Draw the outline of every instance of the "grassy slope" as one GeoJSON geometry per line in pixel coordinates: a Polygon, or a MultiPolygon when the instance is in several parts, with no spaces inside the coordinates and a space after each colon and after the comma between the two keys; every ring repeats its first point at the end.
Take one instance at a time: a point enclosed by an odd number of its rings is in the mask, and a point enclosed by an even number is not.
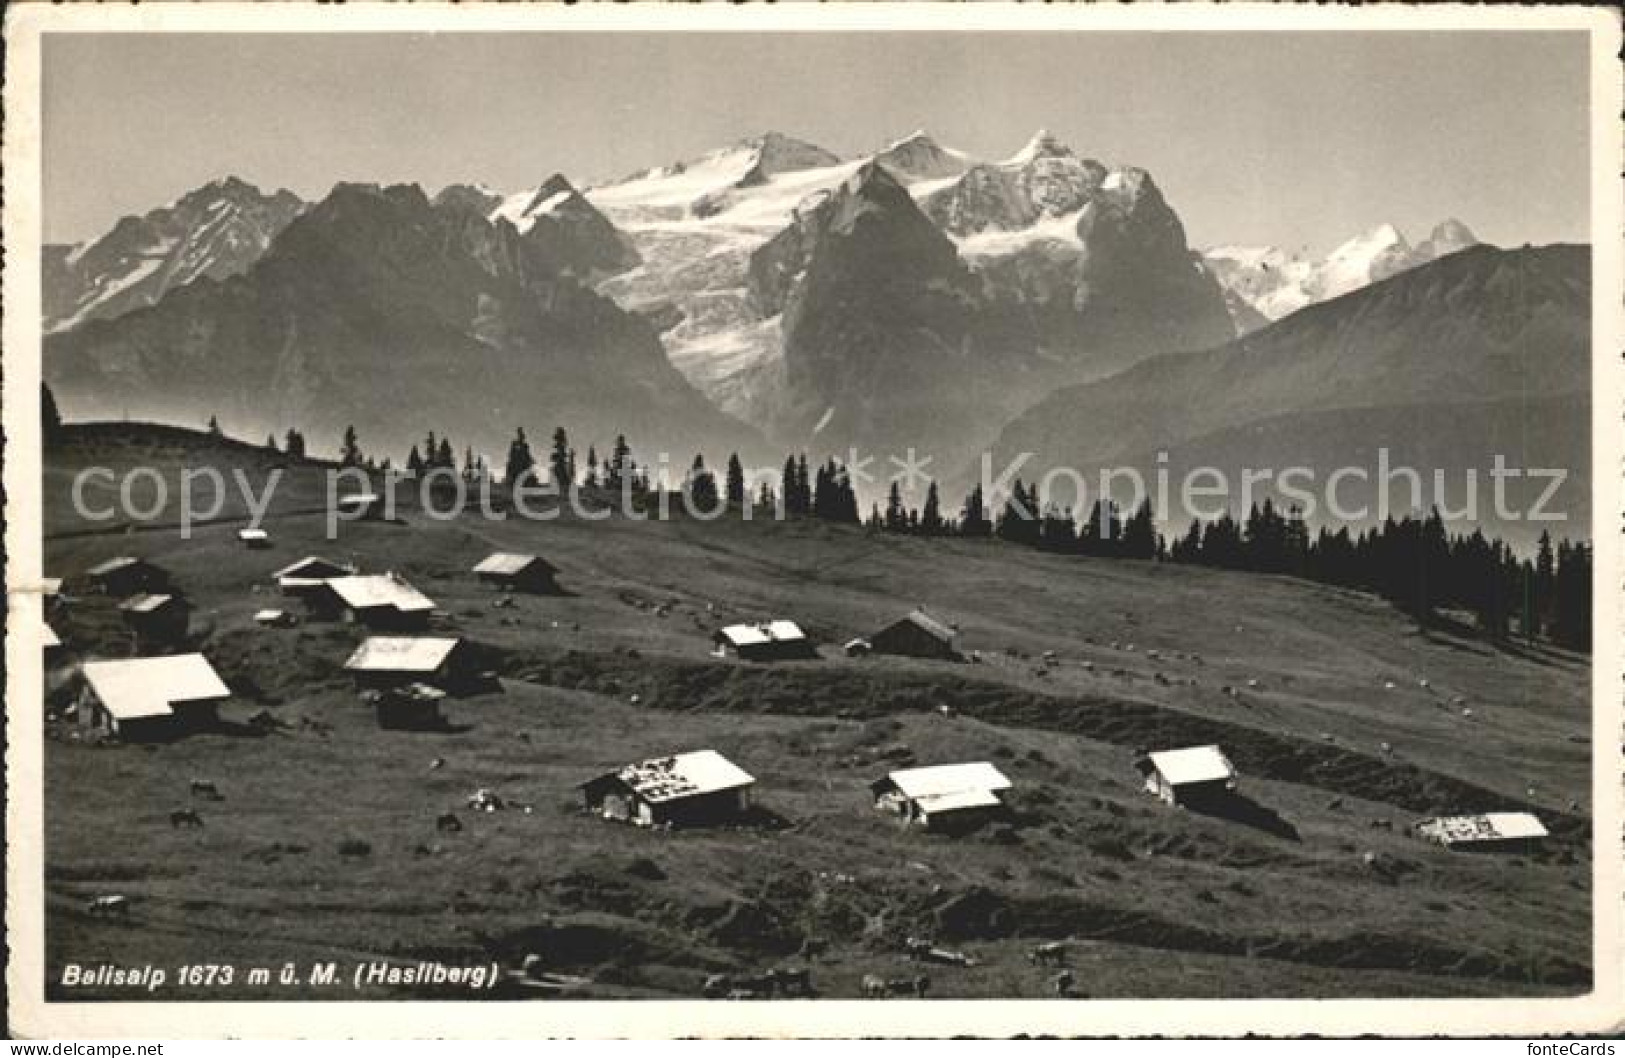
{"type": "MultiPolygon", "coordinates": [[[[931,968],[936,994],[1041,995],[1046,975],[1019,959],[1034,938],[1077,937],[1080,990],[1096,996],[1506,994],[1581,989],[1589,954],[1589,857],[1583,845],[1588,763],[1587,665],[1544,650],[1510,654],[1473,641],[1424,636],[1376,599],[1284,580],[1148,564],[1058,558],[984,543],[896,540],[818,524],[430,521],[349,526],[330,543],[316,514],[273,515],[274,550],[242,552],[227,524],[182,542],[174,531],[69,535],[62,484],[77,464],[116,461],[117,445],[59,452],[47,477],[47,572],[72,574],[104,556],[135,551],[167,564],[200,607],[193,631],[241,696],[226,712],[239,719],[260,708],[330,722],[331,734],[209,735],[151,749],[47,743],[48,962],[222,960],[245,965],[376,953],[478,960],[543,950],[558,968],[594,978],[591,995],[694,994],[706,971],[771,966],[810,933],[834,942],[814,981],[825,995],[855,995],[862,973],[904,974],[901,937],[932,932],[984,958],[976,969],[931,968]],[[337,671],[356,634],[330,624],[271,631],[251,625],[271,570],[311,551],[404,571],[448,612],[447,627],[500,650],[505,692],[451,703],[456,734],[378,732],[337,671]],[[572,784],[624,759],[712,744],[760,778],[760,799],[788,828],[663,835],[604,826],[576,811],[572,784]],[[1013,831],[950,839],[901,831],[869,811],[863,785],[906,752],[920,763],[991,757],[1016,780],[1024,822],[1013,831]],[[1130,749],[1214,732],[1241,762],[1249,796],[1297,827],[1298,842],[1250,825],[1166,809],[1136,791],[1130,749]],[[1538,862],[1452,855],[1369,825],[1448,805],[1497,809],[1526,801],[1559,822],[1563,835],[1538,862]],[[840,658],[833,645],[922,601],[959,624],[982,666],[840,658]],[[762,668],[709,660],[708,630],[728,618],[793,615],[824,643],[825,661],[762,668]],[[498,609],[464,571],[495,545],[538,550],[559,565],[570,595],[498,609]],[[192,776],[216,779],[226,796],[198,832],[169,828],[192,776]],[[459,803],[481,784],[535,804],[534,812],[472,816],[459,803]],[[115,890],[136,902],[127,924],[84,916],[84,898],[115,890]],[[668,878],[652,882],[623,870],[635,856],[654,859],[668,878]],[[469,829],[441,836],[433,818],[456,808],[469,829]],[[368,857],[342,857],[337,845],[350,837],[370,843],[368,857]],[[1260,682],[1234,699],[1219,688],[1260,682]]],[[[109,642],[106,603],[87,599],[61,629],[82,649],[109,642]]],[[[309,482],[285,506],[301,510],[314,492],[309,482]]]]}

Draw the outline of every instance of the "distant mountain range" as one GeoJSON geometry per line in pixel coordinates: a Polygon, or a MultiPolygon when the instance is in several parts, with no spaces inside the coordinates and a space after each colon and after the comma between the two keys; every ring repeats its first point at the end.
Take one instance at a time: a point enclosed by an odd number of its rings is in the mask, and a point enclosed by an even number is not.
{"type": "Polygon", "coordinates": [[[248,437],[296,426],[320,439],[355,423],[370,449],[397,457],[428,428],[500,458],[516,425],[538,432],[563,423],[583,442],[605,443],[624,430],[643,451],[774,458],[795,447],[819,453],[931,454],[934,472],[956,475],[979,450],[1036,451],[1051,464],[1140,459],[1177,444],[1251,454],[1313,437],[1323,455],[1367,419],[1394,425],[1397,408],[1455,407],[1432,426],[1465,439],[1433,450],[1462,452],[1506,402],[1570,401],[1587,392],[1589,287],[1583,248],[1495,252],[1450,220],[1414,246],[1389,224],[1371,229],[1317,261],[1265,247],[1190,248],[1181,220],[1147,171],[1095,161],[1041,131],[1005,160],[980,160],[917,132],[853,159],[776,132],[582,190],[558,173],[516,194],[460,183],[429,196],[415,186],[340,185],[316,204],[228,179],[201,188],[84,246],[44,248],[45,371],[68,418],[138,416],[192,424],[215,413],[229,431],[248,437]]]}
{"type": "Polygon", "coordinates": [[[783,443],[830,449],[915,447],[949,459],[987,443],[1008,415],[1054,384],[1101,376],[1156,353],[1203,347],[1234,335],[1221,288],[1187,247],[1183,227],[1147,173],[1088,160],[1042,131],[1006,161],[986,162],[938,144],[922,130],[851,161],[776,133],[586,191],[589,198],[633,238],[644,265],[603,282],[602,292],[665,323],[664,339],[675,364],[722,407],[767,430],[783,443]]]}
{"type": "MultiPolygon", "coordinates": [[[[1583,523],[1589,516],[1590,266],[1588,247],[1563,246],[1505,251],[1480,245],[1305,309],[1261,330],[1211,349],[1154,358],[1109,379],[1060,389],[1010,422],[993,448],[996,468],[1024,453],[1035,454],[1021,472],[1031,482],[1053,467],[1073,467],[1093,486],[1101,467],[1137,467],[1148,481],[1164,465],[1176,483],[1191,466],[1213,466],[1239,482],[1241,469],[1307,467],[1323,482],[1338,467],[1364,467],[1375,477],[1379,447],[1390,447],[1390,463],[1421,470],[1430,493],[1435,469],[1452,482],[1451,503],[1460,502],[1466,468],[1478,467],[1484,524],[1498,526],[1512,539],[1537,537],[1542,526],[1510,525],[1490,511],[1493,456],[1501,453],[1510,467],[1567,468],[1571,479],[1558,504],[1583,523]]],[[[1373,492],[1355,480],[1339,491],[1348,508],[1373,499],[1373,492]]],[[[1409,509],[1408,485],[1395,491],[1396,515],[1409,509]]]]}
{"type": "MultiPolygon", "coordinates": [[[[397,459],[430,429],[500,460],[518,425],[538,434],[564,424],[581,442],[607,445],[623,429],[651,453],[662,448],[684,461],[703,448],[769,455],[759,433],[719,412],[670,365],[652,328],[575,278],[594,263],[569,258],[579,240],[561,240],[538,223],[522,232],[509,222],[492,223],[456,195],[436,206],[417,187],[344,184],[296,218],[247,271],[220,281],[204,278],[171,292],[155,305],[109,320],[94,320],[46,339],[45,377],[70,417],[141,418],[191,423],[215,413],[229,432],[252,439],[293,426],[335,439],[347,424],[357,425],[364,449],[397,459]]],[[[594,228],[590,217],[577,217],[576,235],[594,228]]]]}
{"type": "Polygon", "coordinates": [[[1450,219],[1435,226],[1427,240],[1413,246],[1392,224],[1383,224],[1350,238],[1319,261],[1289,254],[1275,247],[1221,246],[1202,251],[1204,262],[1216,279],[1225,287],[1238,333],[1245,334],[1307,306],[1357,290],[1385,278],[1479,244],[1472,232],[1458,220],[1450,219]]]}

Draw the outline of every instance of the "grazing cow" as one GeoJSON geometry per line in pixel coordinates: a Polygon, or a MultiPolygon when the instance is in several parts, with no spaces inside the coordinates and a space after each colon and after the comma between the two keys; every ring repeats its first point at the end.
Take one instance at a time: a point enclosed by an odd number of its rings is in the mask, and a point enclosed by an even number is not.
{"type": "Polygon", "coordinates": [[[708,998],[721,998],[733,991],[732,979],[727,974],[712,974],[707,976],[702,986],[702,995],[708,998]]]}
{"type": "Polygon", "coordinates": [[[803,942],[798,953],[801,957],[809,961],[815,960],[828,951],[829,943],[827,939],[816,937],[806,937],[803,942]]]}
{"type": "Polygon", "coordinates": [[[437,757],[430,761],[429,768],[431,770],[437,770],[441,768],[445,765],[445,760],[441,757],[437,757]]]}
{"type": "Polygon", "coordinates": [[[1058,997],[1065,998],[1071,996],[1075,983],[1074,974],[1069,970],[1062,970],[1051,978],[1051,986],[1054,994],[1058,997]]]}
{"type": "Polygon", "coordinates": [[[930,979],[927,975],[921,974],[912,978],[892,979],[887,982],[888,992],[895,995],[904,995],[912,993],[918,998],[925,998],[930,986],[930,979]]]}
{"type": "Polygon", "coordinates": [[[201,828],[204,824],[202,817],[194,810],[186,808],[174,810],[170,813],[169,818],[172,828],[178,828],[184,826],[195,828],[201,828]]]}
{"type": "Polygon", "coordinates": [[[768,976],[773,982],[777,992],[786,997],[794,996],[805,997],[811,994],[811,985],[810,970],[806,968],[791,968],[780,967],[770,970],[768,976]]]}
{"type": "Polygon", "coordinates": [[[94,915],[123,915],[128,913],[129,905],[128,898],[121,894],[109,894],[95,897],[87,905],[88,913],[94,915]]]}
{"type": "Polygon", "coordinates": [[[447,812],[438,816],[436,820],[436,829],[441,832],[459,832],[463,831],[463,825],[455,813],[447,812]]]}
{"type": "Polygon", "coordinates": [[[190,782],[190,793],[194,796],[213,801],[224,800],[213,781],[193,779],[190,782]]]}
{"type": "Polygon", "coordinates": [[[506,806],[502,798],[493,791],[487,788],[480,788],[467,798],[469,808],[476,811],[493,812],[501,810],[506,806]]]}
{"type": "Polygon", "coordinates": [[[1055,941],[1037,945],[1028,954],[1029,961],[1036,965],[1046,965],[1065,966],[1067,958],[1067,948],[1065,942],[1055,941]]]}
{"type": "Polygon", "coordinates": [[[884,978],[871,974],[867,974],[862,977],[861,985],[864,996],[868,998],[885,998],[888,994],[888,982],[884,978]]]}
{"type": "Polygon", "coordinates": [[[288,725],[266,710],[262,709],[249,718],[247,722],[250,727],[260,731],[269,732],[286,729],[288,725]]]}

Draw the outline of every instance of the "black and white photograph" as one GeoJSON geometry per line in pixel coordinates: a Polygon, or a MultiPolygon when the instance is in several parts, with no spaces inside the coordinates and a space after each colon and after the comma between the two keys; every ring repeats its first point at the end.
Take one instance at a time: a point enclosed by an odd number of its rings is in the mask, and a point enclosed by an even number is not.
{"type": "Polygon", "coordinates": [[[17,1036],[459,1035],[1015,1035],[1605,1031],[1621,1022],[1619,595],[1620,20],[1601,8],[1008,7],[624,8],[156,4],[116,9],[17,4],[7,13],[5,291],[9,990],[17,1036]],[[336,1006],[382,1003],[343,1030],[336,1006]]]}

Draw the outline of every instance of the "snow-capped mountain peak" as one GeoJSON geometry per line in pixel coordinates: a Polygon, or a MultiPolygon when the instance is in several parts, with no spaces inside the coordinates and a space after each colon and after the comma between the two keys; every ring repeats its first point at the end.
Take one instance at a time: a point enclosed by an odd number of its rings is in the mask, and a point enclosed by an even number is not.
{"type": "Polygon", "coordinates": [[[902,181],[910,183],[921,181],[938,181],[959,176],[971,166],[972,160],[965,152],[941,146],[925,130],[921,129],[890,144],[873,156],[873,160],[883,165],[902,181]]]}
{"type": "Polygon", "coordinates": [[[580,194],[562,174],[554,174],[536,188],[505,197],[490,213],[490,220],[505,219],[522,233],[529,231],[539,217],[554,214],[577,201],[586,206],[580,194]]]}
{"type": "Polygon", "coordinates": [[[1242,301],[1247,318],[1237,315],[1238,329],[1245,331],[1293,313],[1308,305],[1334,298],[1479,243],[1467,226],[1452,218],[1436,226],[1428,240],[1413,246],[1393,223],[1381,223],[1348,239],[1319,260],[1308,260],[1273,247],[1219,246],[1203,252],[1205,264],[1225,288],[1233,303],[1242,301]]]}
{"type": "Polygon", "coordinates": [[[47,248],[46,266],[50,273],[43,321],[48,332],[68,329],[88,319],[110,317],[154,303],[171,290],[205,276],[220,280],[248,269],[266,251],[272,240],[304,209],[304,203],[286,189],[268,195],[234,175],[214,180],[141,217],[124,217],[105,236],[67,250],[47,248]]]}
{"type": "Polygon", "coordinates": [[[1462,222],[1455,218],[1449,218],[1434,227],[1427,239],[1416,248],[1420,252],[1425,252],[1432,258],[1440,257],[1478,245],[1479,241],[1471,230],[1462,222]]]}
{"type": "Polygon", "coordinates": [[[1025,145],[1001,164],[1014,167],[1025,166],[1040,158],[1051,157],[1068,157],[1072,154],[1071,150],[1046,129],[1038,129],[1025,145]]]}

